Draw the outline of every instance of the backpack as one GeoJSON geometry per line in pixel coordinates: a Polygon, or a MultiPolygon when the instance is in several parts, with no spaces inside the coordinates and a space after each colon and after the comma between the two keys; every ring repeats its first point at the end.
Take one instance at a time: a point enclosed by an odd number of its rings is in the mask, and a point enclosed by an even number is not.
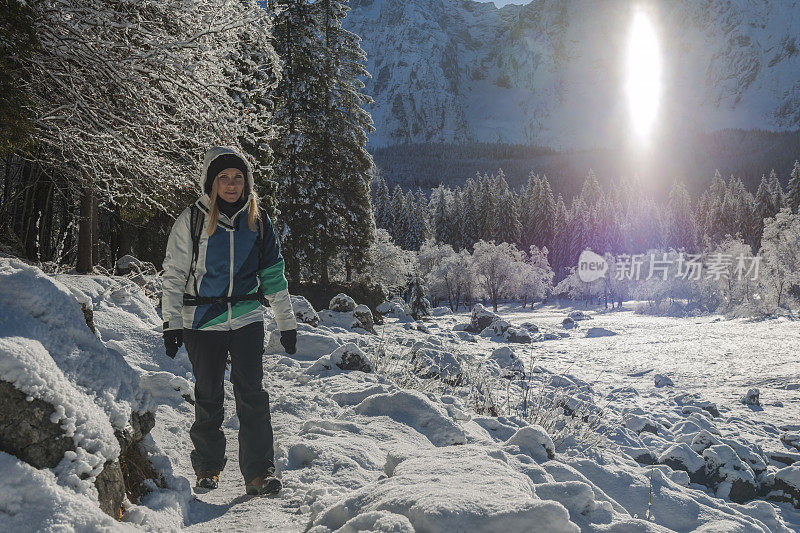
{"type": "MultiPolygon", "coordinates": [[[[193,279],[195,295],[184,294],[183,299],[184,305],[200,305],[224,302],[235,303],[241,301],[258,299],[261,304],[265,306],[269,306],[268,300],[258,288],[255,294],[247,295],[224,297],[203,297],[197,296],[198,292],[197,283],[195,276],[196,265],[199,254],[199,245],[204,223],[205,214],[198,206],[196,202],[190,206],[190,230],[192,241],[192,254],[189,275],[193,279]]],[[[264,230],[264,224],[263,220],[260,216],[257,220],[257,234],[256,245],[259,251],[259,266],[261,263],[261,258],[262,242],[264,230]]]]}

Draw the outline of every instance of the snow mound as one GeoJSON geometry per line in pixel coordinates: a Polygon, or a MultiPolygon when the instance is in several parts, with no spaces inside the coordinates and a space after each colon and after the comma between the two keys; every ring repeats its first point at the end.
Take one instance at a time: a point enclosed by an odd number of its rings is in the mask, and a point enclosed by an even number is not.
{"type": "Polygon", "coordinates": [[[56,478],[51,471],[45,469],[39,470],[4,452],[0,452],[0,470],[3,474],[3,481],[0,485],[0,530],[10,532],[33,531],[86,531],[101,532],[138,531],[129,524],[117,522],[101,511],[96,502],[87,496],[72,491],[57,484],[56,478]]]}
{"type": "Polygon", "coordinates": [[[453,314],[451,309],[449,307],[443,306],[438,306],[440,307],[433,308],[431,311],[431,315],[435,317],[444,316],[453,314]]]}
{"type": "Polygon", "coordinates": [[[523,427],[516,431],[506,442],[506,446],[517,446],[537,461],[542,462],[555,457],[555,448],[552,440],[542,427],[536,425],[523,427]]]}
{"type": "Polygon", "coordinates": [[[417,391],[398,391],[393,393],[377,394],[368,397],[354,407],[354,413],[369,416],[386,416],[400,423],[408,425],[426,437],[436,446],[447,446],[466,443],[466,436],[464,430],[457,424],[453,420],[445,408],[439,404],[433,402],[425,395],[417,391]]]}
{"type": "Polygon", "coordinates": [[[593,318],[593,317],[584,312],[580,310],[576,310],[569,313],[568,317],[575,321],[585,320],[589,320],[593,318]]]}
{"type": "Polygon", "coordinates": [[[404,515],[416,531],[448,533],[454,531],[482,531],[504,533],[527,532],[533,529],[551,532],[578,532],[580,527],[570,522],[568,510],[558,502],[537,499],[530,477],[516,471],[503,461],[489,455],[483,448],[466,445],[429,450],[404,460],[395,467],[391,477],[372,483],[328,508],[314,520],[315,532],[336,530],[357,516],[383,511],[404,515]]]}
{"type": "MultiPolygon", "coordinates": [[[[306,329],[302,327],[302,324],[298,324],[298,333],[297,338],[296,353],[291,355],[290,357],[297,360],[315,360],[319,358],[321,354],[329,354],[341,346],[342,344],[335,336],[328,334],[324,331],[316,331],[310,328],[306,329]]],[[[271,333],[265,349],[266,354],[272,354],[285,353],[280,341],[280,332],[276,330],[271,333]]]]}
{"type": "Polygon", "coordinates": [[[81,307],[75,295],[64,285],[46,275],[40,270],[15,259],[0,259],[0,337],[16,337],[38,341],[68,382],[90,394],[97,405],[102,408],[115,430],[123,430],[127,424],[132,411],[142,411],[147,407],[139,389],[139,375],[126,361],[121,354],[106,348],[87,326],[81,307]]]}
{"type": "Polygon", "coordinates": [[[613,336],[617,335],[617,333],[608,329],[600,327],[591,327],[586,331],[585,338],[595,338],[600,337],[613,336]]]}
{"type": "Polygon", "coordinates": [[[414,320],[411,316],[411,311],[407,304],[402,299],[396,298],[390,301],[385,301],[378,305],[376,309],[380,314],[384,316],[396,318],[400,321],[414,320]]]}
{"type": "Polygon", "coordinates": [[[512,377],[515,375],[521,375],[525,373],[524,363],[517,357],[512,348],[505,346],[495,350],[488,356],[488,361],[495,361],[505,376],[512,377]]]}

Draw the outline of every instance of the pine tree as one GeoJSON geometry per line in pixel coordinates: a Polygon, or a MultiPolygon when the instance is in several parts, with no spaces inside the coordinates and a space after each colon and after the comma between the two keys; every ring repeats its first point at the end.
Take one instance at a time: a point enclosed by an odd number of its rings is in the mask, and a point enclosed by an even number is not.
{"type": "Polygon", "coordinates": [[[374,220],[370,199],[370,173],[374,165],[366,146],[368,133],[374,130],[370,115],[363,108],[373,100],[361,92],[364,87],[363,79],[370,76],[365,67],[366,55],[360,45],[360,37],[342,28],[342,23],[349,10],[347,3],[339,0],[321,0],[316,3],[323,50],[321,75],[319,79],[324,134],[318,146],[320,150],[318,160],[322,164],[321,177],[325,187],[313,189],[315,206],[314,228],[317,241],[318,276],[323,284],[328,284],[328,264],[336,254],[342,255],[349,281],[351,269],[362,269],[368,261],[367,254],[374,235],[374,220]]]}
{"type": "MultiPolygon", "coordinates": [[[[322,55],[313,8],[306,0],[270,0],[268,5],[275,16],[273,33],[275,50],[284,62],[281,80],[274,93],[277,106],[273,121],[280,134],[271,144],[275,158],[274,173],[278,185],[279,231],[283,234],[282,245],[289,279],[295,282],[313,275],[318,250],[313,224],[322,217],[315,210],[314,197],[322,194],[325,189],[319,166],[315,165],[321,133],[325,129],[321,109],[319,59],[322,55]]],[[[327,203],[319,208],[328,209],[327,203]]]]}
{"type": "Polygon", "coordinates": [[[769,185],[770,192],[773,198],[773,204],[775,207],[775,213],[776,213],[786,206],[786,197],[776,173],[773,168],[770,173],[768,186],[769,185]]]}
{"type": "Polygon", "coordinates": [[[497,241],[513,244],[519,244],[521,231],[521,226],[519,212],[519,199],[516,193],[508,188],[504,178],[500,177],[505,187],[501,186],[500,190],[502,191],[498,201],[498,211],[502,216],[498,223],[497,241]]]}
{"type": "Polygon", "coordinates": [[[477,210],[477,206],[476,185],[474,179],[467,179],[463,189],[464,207],[464,230],[462,244],[463,249],[471,249],[478,238],[478,224],[479,220],[477,210]]]}
{"type": "Polygon", "coordinates": [[[386,181],[382,176],[378,176],[374,181],[374,186],[372,187],[373,195],[373,209],[376,226],[387,230],[390,225],[388,219],[388,212],[391,197],[389,191],[386,181]]]}
{"type": "Polygon", "coordinates": [[[426,290],[419,275],[415,273],[411,288],[410,302],[411,314],[415,320],[419,320],[425,316],[429,316],[431,312],[430,304],[426,296],[426,290]]]}
{"type": "Polygon", "coordinates": [[[555,282],[559,281],[565,277],[565,271],[564,269],[567,265],[567,259],[569,251],[569,241],[567,224],[569,216],[562,196],[559,192],[556,203],[555,212],[553,240],[550,248],[552,265],[555,273],[555,282]]]}
{"type": "Polygon", "coordinates": [[[583,185],[580,197],[589,209],[593,208],[599,202],[602,195],[602,190],[594,172],[591,168],[583,185]]]}
{"type": "Polygon", "coordinates": [[[405,196],[399,184],[397,184],[393,191],[387,215],[387,220],[390,225],[386,229],[388,230],[396,244],[402,248],[407,249],[406,239],[410,226],[405,205],[405,196]]]}
{"type": "Polygon", "coordinates": [[[540,185],[538,198],[536,202],[535,221],[536,230],[533,244],[540,248],[552,246],[555,231],[556,215],[556,202],[548,179],[545,174],[540,180],[540,185]]]}
{"type": "Polygon", "coordinates": [[[763,232],[764,224],[764,219],[773,217],[777,211],[774,202],[774,197],[765,176],[763,175],[756,194],[753,215],[753,221],[755,236],[756,249],[759,249],[761,244],[761,236],[763,232]]]}
{"type": "Polygon", "coordinates": [[[679,182],[674,184],[670,193],[667,209],[667,246],[671,247],[677,250],[682,248],[688,250],[693,250],[695,247],[695,228],[693,212],[691,206],[691,200],[688,191],[683,183],[679,182]]]}
{"type": "Polygon", "coordinates": [[[787,204],[791,209],[794,214],[800,212],[800,161],[796,160],[793,167],[787,189],[787,204]]]}
{"type": "Polygon", "coordinates": [[[535,225],[535,220],[536,214],[535,207],[539,192],[540,182],[540,178],[531,171],[528,178],[528,182],[522,187],[519,197],[520,244],[523,249],[529,249],[536,238],[537,229],[535,225]]]}
{"type": "Polygon", "coordinates": [[[450,243],[449,208],[448,204],[449,190],[443,185],[439,185],[434,191],[431,196],[431,211],[432,227],[435,241],[440,244],[450,243]]]}

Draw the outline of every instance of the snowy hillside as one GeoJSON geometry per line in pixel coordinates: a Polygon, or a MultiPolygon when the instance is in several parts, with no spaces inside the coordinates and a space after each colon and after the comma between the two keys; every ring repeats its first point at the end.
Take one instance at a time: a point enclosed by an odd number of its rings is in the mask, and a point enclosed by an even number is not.
{"type": "MultiPolygon", "coordinates": [[[[370,110],[377,129],[369,141],[377,146],[410,142],[460,142],[471,141],[534,144],[559,148],[590,148],[617,145],[628,126],[627,105],[623,92],[625,59],[629,26],[636,3],[620,0],[597,2],[583,1],[535,0],[525,5],[497,6],[465,0],[355,0],[344,24],[362,38],[371,77],[365,91],[376,100],[370,110]]],[[[656,29],[662,53],[664,106],[657,122],[662,133],[717,130],[727,128],[797,129],[800,125],[800,84],[796,75],[800,68],[800,5],[795,1],[765,2],[758,0],[716,1],[672,0],[648,3],[647,11],[656,29]]]]}
{"type": "MultiPolygon", "coordinates": [[[[385,304],[385,324],[367,333],[357,309],[334,311],[302,311],[299,331],[296,355],[281,354],[273,320],[267,310],[265,372],[276,442],[276,464],[285,486],[276,498],[247,498],[238,472],[236,419],[231,385],[226,380],[227,465],[216,491],[193,494],[188,430],[193,420],[190,364],[183,348],[173,362],[163,354],[158,315],[139,288],[126,279],[97,276],[49,276],[19,260],[0,259],[0,378],[56,405],[56,411],[95,443],[84,450],[114,459],[112,429],[125,421],[117,414],[144,408],[155,412],[155,426],[142,444],[166,482],[135,505],[125,502],[124,525],[145,530],[300,531],[545,531],[791,531],[800,528],[800,472],[792,463],[800,459],[800,377],[796,369],[797,325],[787,318],[756,322],[709,317],[677,319],[637,316],[628,311],[566,315],[568,311],[551,306],[530,310],[511,303],[501,305],[502,321],[478,305],[474,314],[437,309],[424,323],[410,320],[402,303],[385,304]],[[95,336],[85,325],[79,301],[92,310],[95,336]],[[752,387],[760,389],[759,401],[742,402],[752,387]],[[527,390],[527,408],[517,404],[527,390]]],[[[119,528],[97,508],[97,497],[88,482],[77,484],[61,474],[64,465],[38,470],[10,455],[0,452],[0,531],[119,528]]]]}

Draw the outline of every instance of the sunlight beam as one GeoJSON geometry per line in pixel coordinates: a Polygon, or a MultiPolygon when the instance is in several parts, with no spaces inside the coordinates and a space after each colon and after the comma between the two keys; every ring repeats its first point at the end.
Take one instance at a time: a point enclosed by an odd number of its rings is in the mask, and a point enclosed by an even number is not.
{"type": "Polygon", "coordinates": [[[628,48],[627,65],[627,80],[625,87],[629,105],[629,110],[632,130],[639,141],[646,142],[649,138],[657,115],[660,97],[661,85],[661,59],[658,41],[654,26],[645,12],[640,9],[635,13],[631,26],[628,48]]]}

